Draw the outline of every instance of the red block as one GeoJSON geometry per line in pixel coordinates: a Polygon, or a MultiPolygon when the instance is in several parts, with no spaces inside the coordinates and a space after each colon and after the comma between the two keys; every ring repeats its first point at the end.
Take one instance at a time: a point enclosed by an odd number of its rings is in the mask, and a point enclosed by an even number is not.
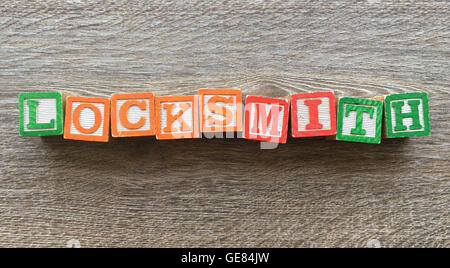
{"type": "Polygon", "coordinates": [[[285,99],[272,98],[259,96],[247,96],[246,100],[245,109],[244,138],[269,142],[286,143],[289,118],[289,101],[285,99]]]}
{"type": "Polygon", "coordinates": [[[336,134],[336,119],[335,96],[333,92],[316,92],[312,93],[304,93],[296,94],[291,96],[291,105],[292,107],[291,114],[292,137],[299,137],[328,136],[336,134]]]}

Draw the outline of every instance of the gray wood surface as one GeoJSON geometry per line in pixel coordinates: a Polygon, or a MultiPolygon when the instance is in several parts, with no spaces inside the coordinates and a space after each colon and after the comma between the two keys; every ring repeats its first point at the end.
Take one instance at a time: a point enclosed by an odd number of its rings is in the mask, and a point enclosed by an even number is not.
{"type": "Polygon", "coordinates": [[[364,247],[378,241],[382,247],[450,247],[450,170],[448,105],[450,101],[450,3],[446,1],[246,1],[205,1],[8,0],[0,2],[0,247],[39,246],[65,247],[68,240],[77,239],[83,247],[109,246],[182,247],[213,246],[224,247],[364,247]],[[204,87],[241,88],[245,94],[285,96],[291,93],[331,89],[342,95],[365,97],[398,92],[425,91],[430,93],[432,137],[385,141],[380,146],[311,139],[294,139],[274,150],[259,150],[259,143],[235,139],[207,139],[176,141],[157,141],[153,138],[115,139],[108,144],[65,141],[60,138],[22,138],[18,136],[18,117],[17,96],[22,91],[62,90],[85,96],[108,96],[115,92],[154,91],[160,94],[191,94],[204,87]]]}

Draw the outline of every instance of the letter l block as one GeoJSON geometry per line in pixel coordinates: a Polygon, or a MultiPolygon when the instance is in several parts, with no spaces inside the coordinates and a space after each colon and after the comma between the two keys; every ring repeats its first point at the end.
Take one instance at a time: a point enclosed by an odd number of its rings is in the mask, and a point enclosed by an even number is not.
{"type": "Polygon", "coordinates": [[[63,134],[63,101],[62,93],[58,92],[29,92],[19,94],[19,132],[21,136],[44,136],[59,135],[63,134]]]}

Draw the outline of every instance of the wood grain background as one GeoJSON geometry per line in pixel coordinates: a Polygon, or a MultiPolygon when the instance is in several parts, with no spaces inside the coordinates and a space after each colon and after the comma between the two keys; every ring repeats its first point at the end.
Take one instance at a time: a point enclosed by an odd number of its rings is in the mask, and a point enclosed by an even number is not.
{"type": "Polygon", "coordinates": [[[69,239],[78,239],[82,247],[336,247],[364,247],[372,239],[377,239],[383,247],[450,247],[450,170],[448,105],[450,100],[450,3],[446,1],[251,1],[206,1],[8,0],[0,3],[0,247],[65,247],[69,239]],[[274,150],[259,150],[259,143],[234,139],[206,139],[179,141],[157,141],[153,138],[115,139],[109,144],[63,141],[61,137],[43,138],[22,138],[18,136],[17,96],[22,91],[62,90],[85,96],[108,96],[115,92],[153,91],[159,94],[191,94],[204,87],[241,88],[245,93],[281,97],[292,93],[331,89],[342,95],[364,97],[396,92],[425,91],[430,93],[432,137],[397,140],[384,140],[382,145],[357,144],[316,139],[294,139],[274,150]]]}

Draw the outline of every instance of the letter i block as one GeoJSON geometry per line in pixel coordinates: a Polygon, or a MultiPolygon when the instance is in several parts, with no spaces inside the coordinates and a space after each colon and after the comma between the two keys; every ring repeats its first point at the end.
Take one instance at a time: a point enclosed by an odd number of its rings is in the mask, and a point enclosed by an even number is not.
{"type": "Polygon", "coordinates": [[[337,140],[378,144],[381,143],[382,124],[383,112],[383,102],[378,100],[345,97],[339,99],[337,130],[337,140]]]}
{"type": "Polygon", "coordinates": [[[291,112],[292,132],[293,137],[331,136],[336,134],[336,119],[335,96],[333,92],[316,92],[312,93],[305,93],[295,94],[291,96],[291,104],[292,108],[291,112]]]}
{"type": "Polygon", "coordinates": [[[246,100],[245,109],[244,138],[269,142],[286,143],[289,118],[289,101],[285,99],[281,99],[256,96],[247,96],[246,100]]]}
{"type": "Polygon", "coordinates": [[[387,95],[385,102],[386,134],[388,138],[398,138],[416,136],[428,136],[430,132],[429,110],[428,97],[427,93],[422,92],[420,93],[408,93],[387,95]]]}
{"type": "Polygon", "coordinates": [[[242,131],[242,94],[241,90],[235,89],[199,89],[200,107],[200,124],[202,132],[238,132],[242,131]]]}
{"type": "Polygon", "coordinates": [[[30,93],[23,93],[19,95],[19,110],[20,114],[19,125],[19,132],[21,136],[40,136],[59,135],[63,134],[63,105],[62,94],[58,92],[34,92],[30,93]]]}
{"type": "Polygon", "coordinates": [[[70,97],[68,97],[66,101],[66,115],[64,137],[66,139],[87,141],[108,142],[109,138],[110,107],[110,100],[106,98],[70,97]]]}
{"type": "Polygon", "coordinates": [[[111,131],[113,137],[125,137],[148,136],[155,135],[156,128],[155,123],[155,101],[154,94],[149,92],[150,93],[132,93],[114,94],[111,98],[111,131]]]}
{"type": "Polygon", "coordinates": [[[160,97],[156,97],[156,138],[160,140],[165,139],[174,139],[199,138],[198,111],[198,96],[162,96],[160,97]]]}

